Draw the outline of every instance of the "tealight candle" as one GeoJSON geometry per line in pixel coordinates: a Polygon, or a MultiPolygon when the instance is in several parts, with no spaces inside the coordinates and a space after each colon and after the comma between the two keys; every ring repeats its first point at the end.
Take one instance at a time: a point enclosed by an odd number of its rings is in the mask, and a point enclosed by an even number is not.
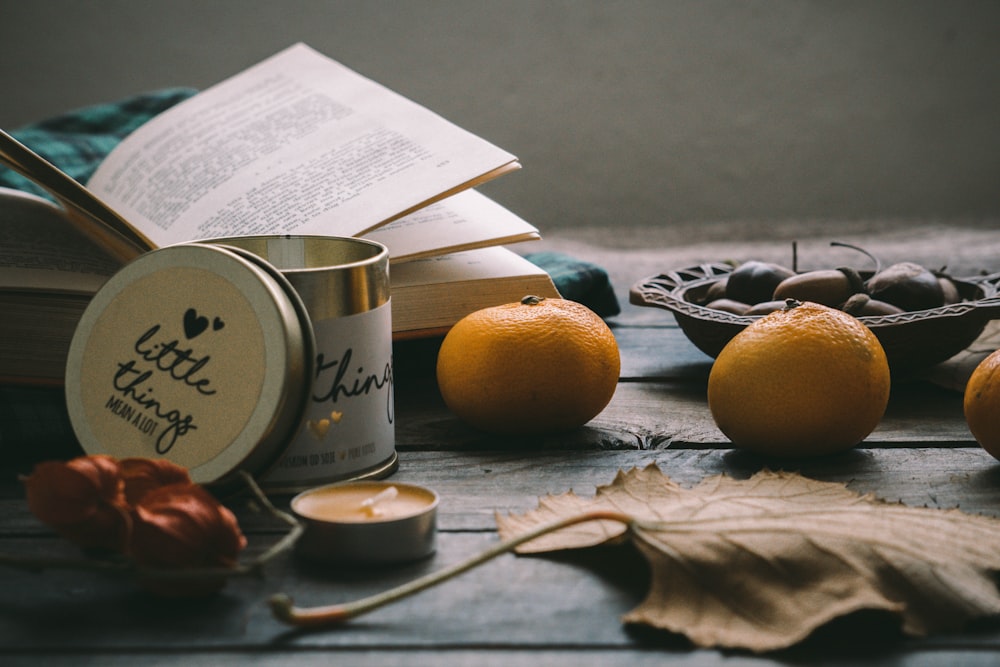
{"type": "Polygon", "coordinates": [[[291,510],[304,521],[306,529],[297,546],[298,554],[314,560],[341,561],[376,564],[404,562],[426,557],[434,552],[438,496],[433,490],[409,484],[368,481],[335,484],[309,489],[291,500],[291,510]]]}

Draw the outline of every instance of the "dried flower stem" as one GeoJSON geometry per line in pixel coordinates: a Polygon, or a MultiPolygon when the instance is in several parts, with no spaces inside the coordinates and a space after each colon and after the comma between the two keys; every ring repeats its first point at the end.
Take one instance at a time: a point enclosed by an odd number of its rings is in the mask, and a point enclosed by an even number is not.
{"type": "Polygon", "coordinates": [[[293,516],[276,508],[267,497],[256,483],[252,476],[244,471],[240,471],[245,483],[267,512],[290,526],[289,532],[280,540],[246,566],[247,571],[258,572],[267,563],[275,557],[292,548],[301,536],[304,530],[304,525],[293,516]]]}
{"type": "Polygon", "coordinates": [[[538,537],[581,523],[604,520],[623,523],[631,526],[634,522],[632,517],[623,513],[608,511],[592,511],[563,519],[541,526],[522,535],[503,541],[473,557],[390,590],[348,603],[306,608],[295,607],[292,598],[285,594],[276,594],[268,600],[274,616],[289,625],[306,628],[315,628],[339,624],[448,580],[538,537]]]}

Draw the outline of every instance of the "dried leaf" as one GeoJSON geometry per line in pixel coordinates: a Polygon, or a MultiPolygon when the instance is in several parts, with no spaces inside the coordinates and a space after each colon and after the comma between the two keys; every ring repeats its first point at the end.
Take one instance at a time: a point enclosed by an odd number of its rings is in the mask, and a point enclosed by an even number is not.
{"type": "Polygon", "coordinates": [[[994,575],[1000,568],[1000,520],[949,510],[914,508],[855,494],[843,484],[816,481],[791,473],[763,471],[744,481],[716,475],[687,490],[679,486],[654,466],[619,474],[611,485],[598,488],[595,498],[585,499],[570,493],[542,498],[538,509],[519,516],[496,516],[501,538],[508,539],[540,525],[573,515],[598,510],[619,512],[634,520],[628,526],[614,521],[594,521],[543,536],[520,547],[518,553],[536,553],[593,546],[619,539],[631,539],[651,564],[652,585],[646,599],[622,620],[684,634],[697,645],[768,651],[792,646],[831,620],[860,610],[879,610],[898,616],[905,634],[920,635],[957,628],[974,618],[1000,614],[1000,600],[994,575]]]}

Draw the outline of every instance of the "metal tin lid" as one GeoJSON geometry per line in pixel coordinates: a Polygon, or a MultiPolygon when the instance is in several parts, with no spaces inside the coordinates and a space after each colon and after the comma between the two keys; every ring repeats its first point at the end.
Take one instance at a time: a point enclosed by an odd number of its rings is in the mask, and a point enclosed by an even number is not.
{"type": "Polygon", "coordinates": [[[115,274],[93,298],[78,325],[70,347],[66,373],[66,400],[73,428],[86,453],[119,457],[165,458],[188,469],[194,482],[206,484],[229,482],[237,469],[260,474],[278,458],[302,418],[313,373],[315,347],[310,320],[296,292],[277,270],[237,249],[186,243],[145,253],[115,274]]]}

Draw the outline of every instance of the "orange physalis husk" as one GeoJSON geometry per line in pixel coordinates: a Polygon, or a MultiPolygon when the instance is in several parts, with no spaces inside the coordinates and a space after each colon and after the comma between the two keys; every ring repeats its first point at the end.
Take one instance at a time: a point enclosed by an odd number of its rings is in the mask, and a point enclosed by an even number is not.
{"type": "Polygon", "coordinates": [[[124,491],[127,502],[133,506],[140,502],[147,493],[157,488],[177,484],[190,484],[191,480],[187,469],[164,459],[130,458],[120,460],[122,473],[124,480],[124,491]]]}
{"type": "MultiPolygon", "coordinates": [[[[194,484],[175,484],[150,491],[133,509],[133,529],[128,553],[139,567],[155,569],[232,568],[238,564],[239,552],[246,546],[247,542],[234,515],[203,488],[194,484]]],[[[220,590],[225,584],[226,578],[222,576],[184,579],[147,577],[141,582],[147,590],[168,597],[183,597],[207,595],[220,590]]]]}
{"type": "Polygon", "coordinates": [[[94,455],[75,458],[67,462],[46,462],[38,464],[32,473],[23,479],[29,508],[36,517],[66,539],[85,549],[123,550],[130,528],[130,516],[124,493],[124,484],[118,462],[111,457],[94,455]]]}

